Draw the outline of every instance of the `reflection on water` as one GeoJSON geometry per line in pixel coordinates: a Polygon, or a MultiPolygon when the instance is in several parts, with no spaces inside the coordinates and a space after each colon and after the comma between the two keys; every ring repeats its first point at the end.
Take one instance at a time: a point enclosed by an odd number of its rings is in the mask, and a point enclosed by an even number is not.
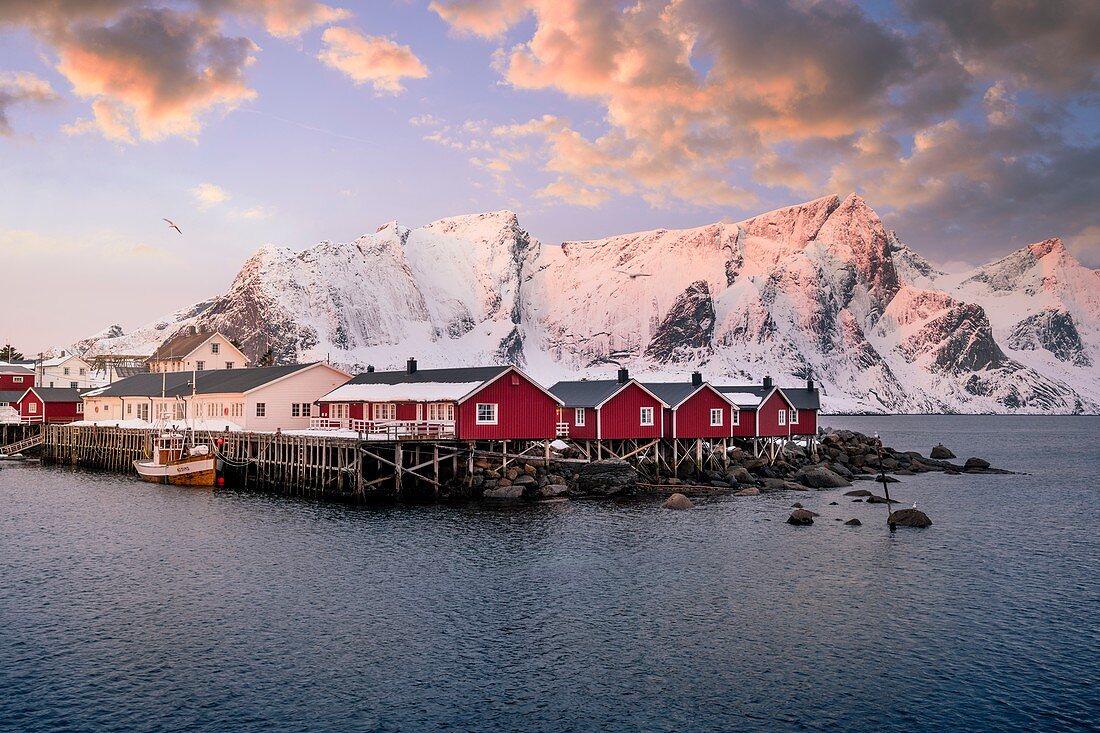
{"type": "Polygon", "coordinates": [[[0,468],[0,730],[802,730],[1083,730],[1096,725],[1100,668],[1096,535],[1081,517],[1094,516],[1097,418],[836,418],[825,422],[882,433],[888,445],[925,451],[941,439],[963,457],[974,454],[1031,476],[907,477],[891,493],[918,503],[936,522],[930,530],[885,531],[885,507],[851,502],[838,491],[701,500],[691,512],[663,512],[658,502],[546,504],[523,508],[455,507],[354,508],[244,493],[153,486],[125,477],[32,466],[0,468]],[[812,528],[794,528],[781,523],[795,499],[823,515],[812,528]],[[858,529],[834,519],[863,519],[858,529]]]}

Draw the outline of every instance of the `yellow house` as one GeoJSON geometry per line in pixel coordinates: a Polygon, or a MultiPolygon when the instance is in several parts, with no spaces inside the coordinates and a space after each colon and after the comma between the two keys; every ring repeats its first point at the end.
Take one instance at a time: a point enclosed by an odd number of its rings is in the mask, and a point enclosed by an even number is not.
{"type": "Polygon", "coordinates": [[[149,372],[183,372],[225,369],[239,369],[247,366],[247,358],[230,340],[218,332],[200,331],[192,327],[168,339],[146,361],[149,372]]]}

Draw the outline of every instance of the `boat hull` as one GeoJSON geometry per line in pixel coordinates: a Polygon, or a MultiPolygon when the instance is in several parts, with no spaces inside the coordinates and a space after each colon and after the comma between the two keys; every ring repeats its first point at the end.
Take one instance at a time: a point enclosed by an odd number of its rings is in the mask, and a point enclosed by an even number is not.
{"type": "Polygon", "coordinates": [[[216,466],[214,457],[203,456],[165,464],[158,464],[151,461],[133,461],[135,469],[142,480],[153,483],[187,486],[214,486],[216,482],[216,466]]]}

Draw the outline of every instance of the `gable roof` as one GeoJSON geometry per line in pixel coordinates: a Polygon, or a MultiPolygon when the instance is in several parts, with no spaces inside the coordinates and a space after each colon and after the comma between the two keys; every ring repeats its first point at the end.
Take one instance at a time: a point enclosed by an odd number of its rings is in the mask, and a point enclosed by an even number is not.
{"type": "Polygon", "coordinates": [[[2,390],[0,393],[0,402],[13,403],[19,401],[22,396],[28,390],[2,390]]]}
{"type": "Polygon", "coordinates": [[[602,380],[559,381],[548,390],[561,401],[564,407],[582,407],[598,409],[618,393],[630,385],[636,385],[667,408],[670,404],[664,399],[650,390],[643,384],[632,378],[622,383],[618,379],[602,380]]]}
{"type": "Polygon", "coordinates": [[[364,372],[320,398],[321,402],[376,402],[400,401],[404,402],[463,401],[509,372],[514,371],[555,400],[556,396],[546,390],[516,367],[508,365],[431,369],[418,370],[411,373],[406,370],[364,372]]]}
{"type": "Polygon", "coordinates": [[[24,396],[28,393],[33,392],[45,403],[74,403],[82,401],[81,393],[79,389],[75,388],[55,387],[34,387],[25,391],[24,396]]]}
{"type": "Polygon", "coordinates": [[[26,366],[16,364],[4,363],[0,363],[0,373],[22,376],[28,375],[32,375],[35,373],[33,369],[26,366]]]}
{"type": "Polygon", "coordinates": [[[805,410],[820,410],[820,395],[818,389],[798,388],[787,388],[785,387],[780,389],[787,396],[788,400],[796,409],[805,410]]]}
{"type": "Polygon", "coordinates": [[[737,405],[729,396],[723,393],[708,382],[704,382],[699,385],[694,385],[689,382],[647,383],[643,385],[673,409],[676,409],[701,390],[708,389],[714,392],[721,398],[732,405],[737,405]]]}
{"type": "MultiPolygon", "coordinates": [[[[296,364],[279,366],[201,371],[196,373],[195,393],[202,394],[244,393],[322,363],[321,361],[308,364],[296,364]]],[[[85,393],[85,397],[160,397],[163,388],[166,397],[186,397],[192,393],[191,381],[192,371],[161,373],[149,372],[122,379],[108,386],[85,393]]]]}
{"type": "Polygon", "coordinates": [[[156,351],[146,360],[150,362],[163,361],[179,361],[193,352],[207,341],[216,336],[218,332],[210,332],[202,331],[195,333],[184,331],[168,339],[158,347],[156,351]]]}
{"type": "Polygon", "coordinates": [[[756,409],[774,393],[778,391],[783,400],[793,408],[794,405],[784,392],[778,386],[765,387],[761,385],[738,385],[734,386],[721,386],[716,389],[725,394],[734,404],[743,409],[756,409]]]}
{"type": "Polygon", "coordinates": [[[40,362],[41,366],[46,368],[59,366],[71,360],[76,359],[83,361],[83,359],[78,355],[70,353],[44,360],[40,362]]]}

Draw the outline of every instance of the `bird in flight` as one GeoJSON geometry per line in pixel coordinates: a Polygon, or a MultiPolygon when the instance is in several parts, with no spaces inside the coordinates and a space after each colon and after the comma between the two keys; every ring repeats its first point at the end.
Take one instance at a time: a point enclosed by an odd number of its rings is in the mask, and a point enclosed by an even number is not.
{"type": "Polygon", "coordinates": [[[615,271],[628,276],[631,280],[641,277],[647,277],[652,276],[651,273],[646,273],[640,272],[632,273],[622,270],[615,268],[615,271]]]}
{"type": "Polygon", "coordinates": [[[167,223],[168,227],[176,230],[180,234],[182,235],[182,231],[180,229],[175,223],[165,217],[163,220],[167,223]]]}

